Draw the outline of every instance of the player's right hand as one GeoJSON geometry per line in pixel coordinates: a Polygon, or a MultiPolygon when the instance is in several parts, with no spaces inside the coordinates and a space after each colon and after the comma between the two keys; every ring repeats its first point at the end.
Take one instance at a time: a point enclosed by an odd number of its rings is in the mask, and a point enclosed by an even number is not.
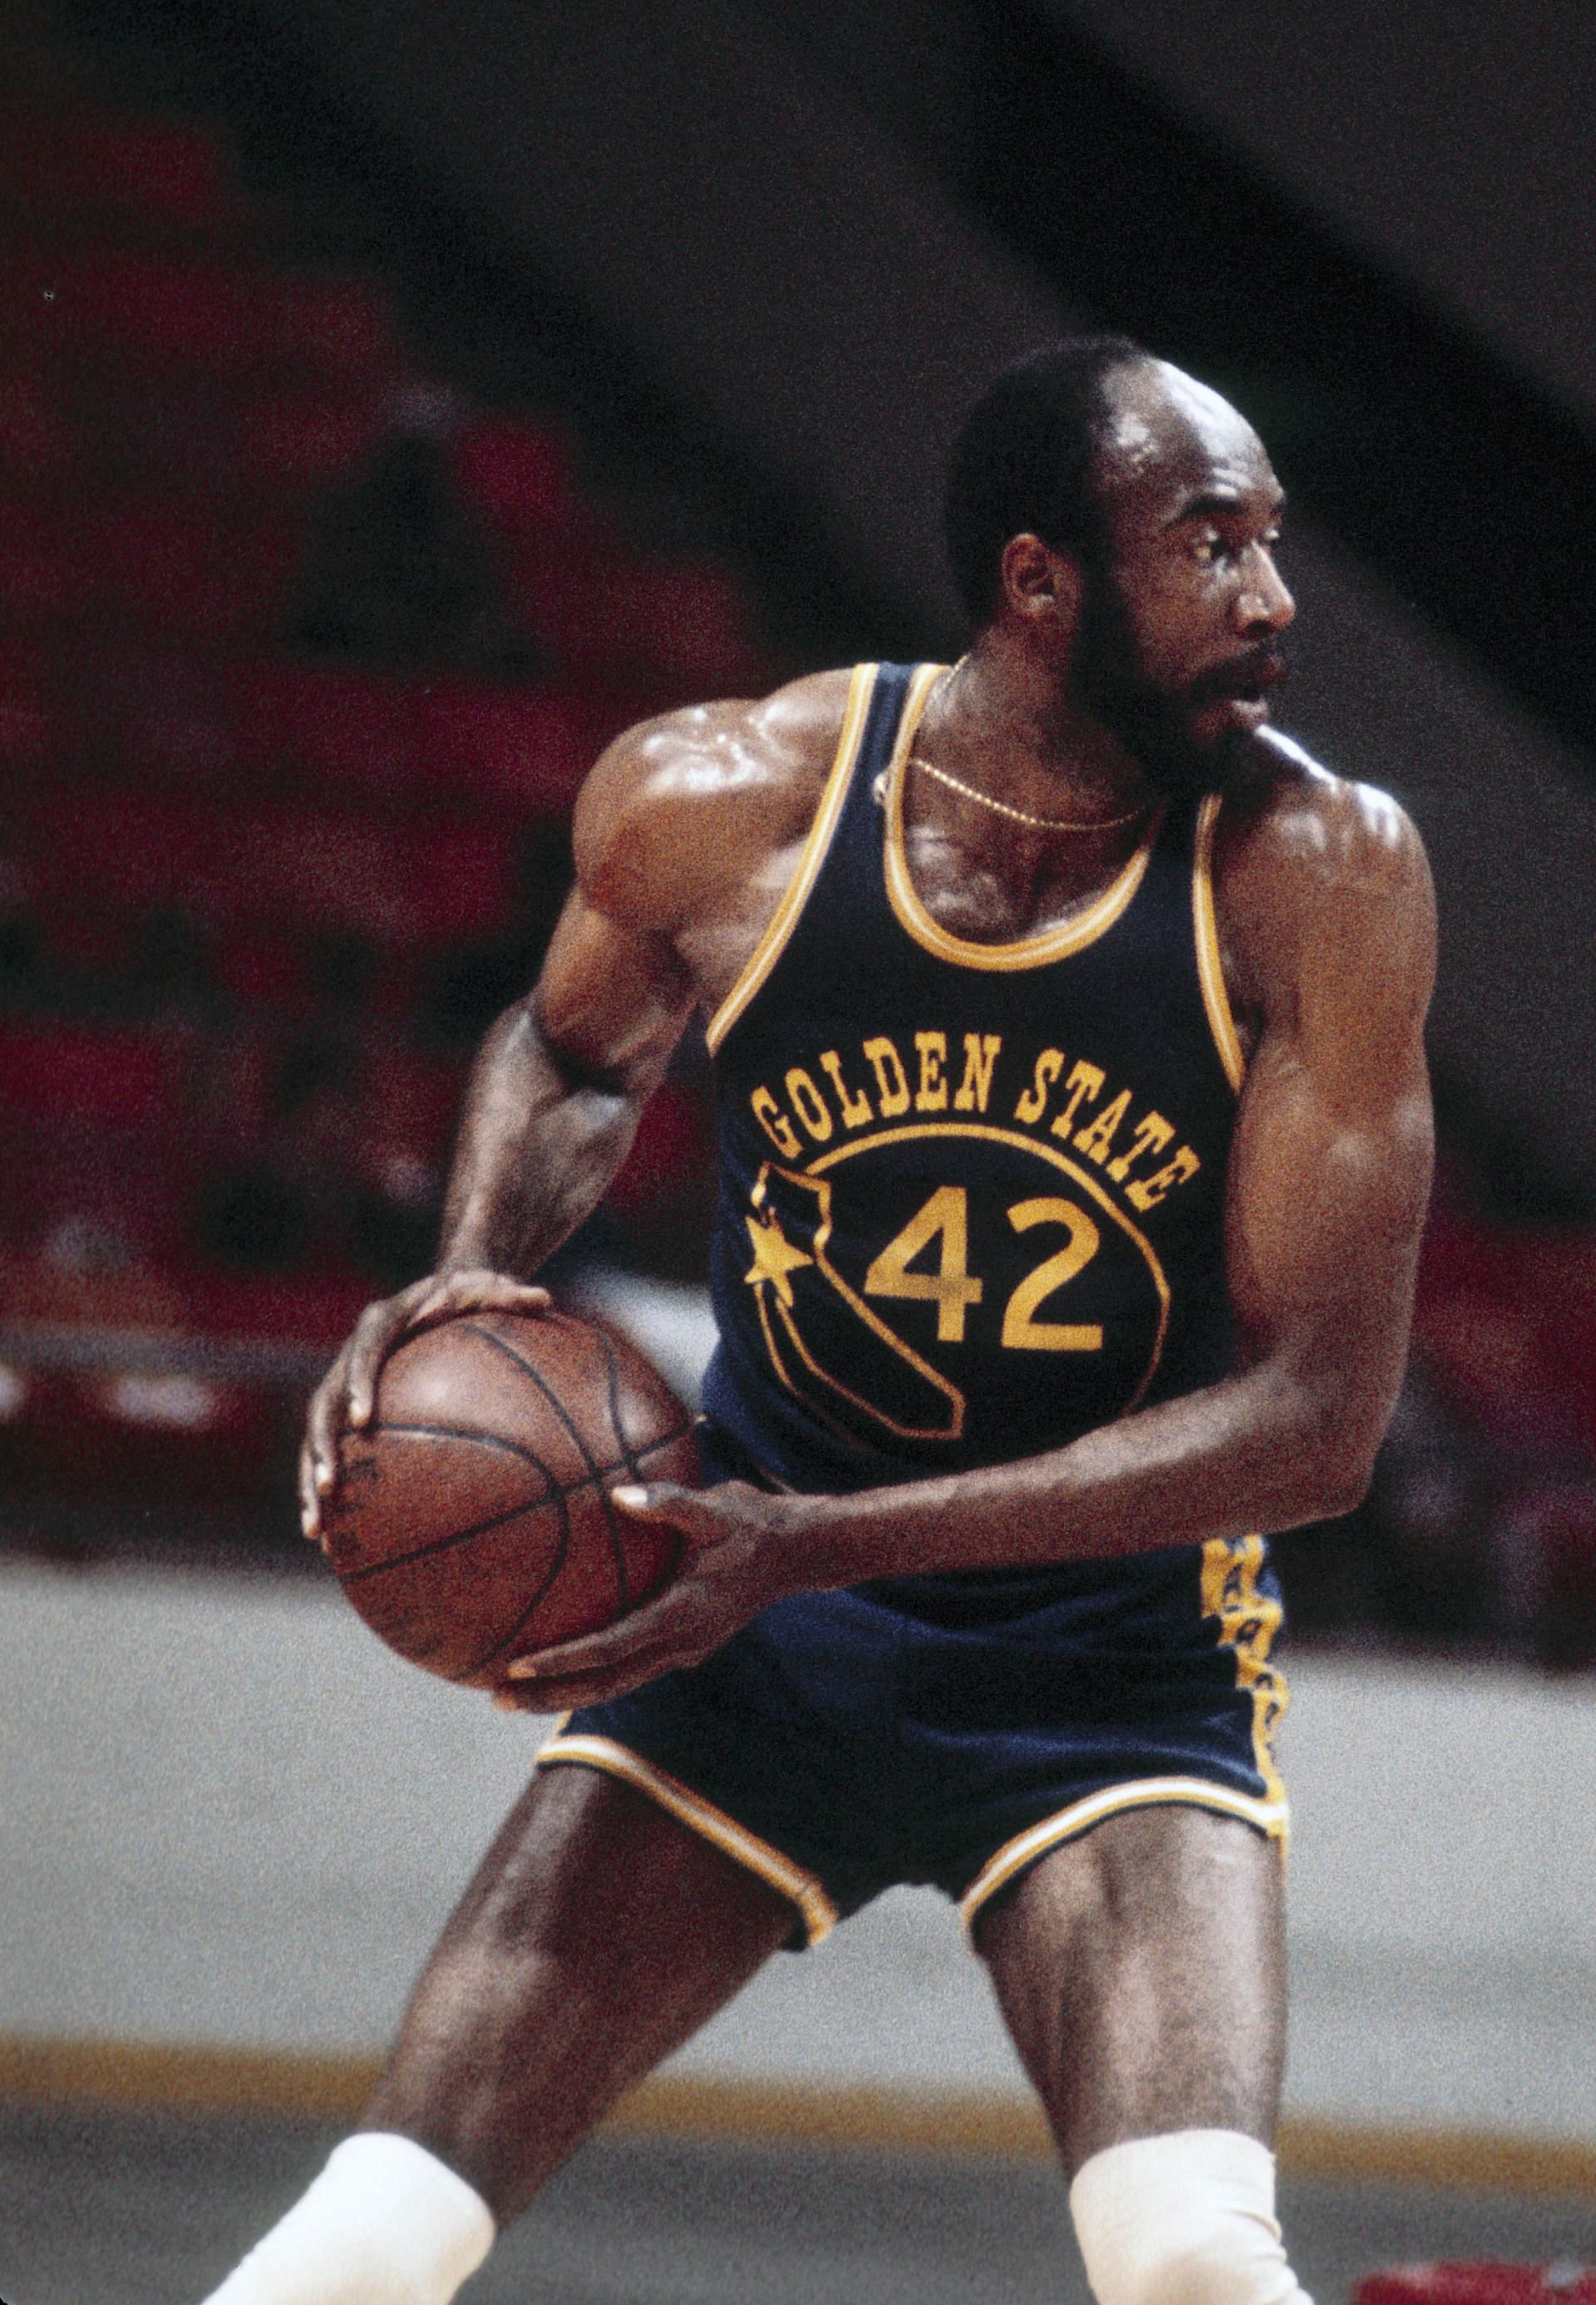
{"type": "Polygon", "coordinates": [[[326,1545],[322,1512],[338,1481],[340,1442],[345,1430],[364,1428],[373,1414],[378,1376],[384,1362],[406,1336],[471,1312],[493,1310],[533,1315],[547,1309],[551,1301],[547,1289],[487,1269],[468,1269],[429,1276],[367,1307],[311,1399],[300,1461],[299,1491],[302,1534],[310,1540],[326,1545]]]}

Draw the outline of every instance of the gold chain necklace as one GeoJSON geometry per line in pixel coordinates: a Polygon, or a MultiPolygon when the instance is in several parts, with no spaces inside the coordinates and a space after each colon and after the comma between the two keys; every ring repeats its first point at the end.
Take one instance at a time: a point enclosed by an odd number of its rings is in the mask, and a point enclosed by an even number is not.
{"type": "Polygon", "coordinates": [[[1113,819],[1079,821],[1043,818],[998,800],[916,755],[910,754],[907,763],[971,801],[1025,827],[1048,833],[1104,832],[1121,828],[1147,814],[1150,802],[1113,819]]]}

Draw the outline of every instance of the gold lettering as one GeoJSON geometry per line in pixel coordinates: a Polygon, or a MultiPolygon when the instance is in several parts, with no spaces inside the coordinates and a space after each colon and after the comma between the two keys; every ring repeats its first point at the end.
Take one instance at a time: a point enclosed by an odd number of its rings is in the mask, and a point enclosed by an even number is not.
{"type": "Polygon", "coordinates": [[[914,1038],[920,1059],[920,1086],[914,1101],[917,1110],[936,1110],[947,1109],[948,1101],[948,1085],[942,1068],[947,1055],[947,1034],[941,1031],[916,1032],[914,1038]]]}
{"type": "Polygon", "coordinates": [[[981,1303],[984,1285],[967,1272],[968,1197],[964,1187],[939,1187],[870,1264],[865,1278],[865,1294],[902,1299],[934,1301],[938,1305],[937,1332],[939,1341],[964,1341],[967,1307],[981,1303]],[[910,1262],[940,1235],[942,1246],[938,1270],[935,1275],[910,1271],[910,1262]]]}
{"type": "MultiPolygon", "coordinates": [[[[1122,1092],[1074,1137],[1074,1146],[1083,1151],[1100,1167],[1105,1162],[1118,1125],[1125,1117],[1131,1102],[1131,1093],[1128,1089],[1122,1092]]],[[[793,1076],[788,1075],[788,1087],[791,1093],[793,1076]]]]}
{"type": "Polygon", "coordinates": [[[1029,1125],[1039,1121],[1045,1111],[1049,1087],[1062,1070],[1065,1060],[1064,1052],[1053,1048],[1044,1050],[1037,1058],[1032,1086],[1022,1094],[1016,1105],[1014,1118],[1029,1125]]]}
{"type": "Polygon", "coordinates": [[[849,1129],[855,1129],[868,1122],[874,1117],[867,1094],[852,1092],[844,1080],[838,1051],[832,1050],[820,1053],[819,1064],[829,1075],[837,1094],[844,1123],[849,1129]]]}
{"type": "Polygon", "coordinates": [[[862,1044],[862,1054],[873,1068],[878,1084],[880,1113],[883,1118],[896,1118],[907,1110],[911,1101],[908,1082],[901,1059],[891,1039],[884,1035],[870,1039],[862,1044]]]}
{"type": "Polygon", "coordinates": [[[964,1036],[965,1063],[963,1081],[954,1098],[955,1109],[961,1111],[977,1110],[985,1114],[991,1087],[995,1059],[1001,1048],[1001,1037],[997,1035],[980,1036],[967,1032],[964,1036]]]}
{"type": "Polygon", "coordinates": [[[1135,1125],[1134,1140],[1131,1146],[1108,1165],[1107,1174],[1115,1182],[1124,1182],[1133,1161],[1146,1152],[1161,1152],[1172,1140],[1175,1133],[1173,1126],[1156,1111],[1148,1111],[1135,1125]]]}
{"type": "Polygon", "coordinates": [[[1159,1204],[1173,1188],[1189,1179],[1201,1167],[1200,1157],[1188,1146],[1182,1146],[1170,1161],[1150,1178],[1133,1181],[1126,1186],[1126,1197],[1138,1209],[1145,1211],[1159,1204]]]}
{"type": "Polygon", "coordinates": [[[833,1120],[811,1076],[801,1067],[793,1067],[785,1076],[785,1084],[789,1098],[807,1132],[817,1142],[828,1141],[833,1134],[833,1120]]]}
{"type": "Polygon", "coordinates": [[[1061,1138],[1068,1139],[1079,1107],[1083,1098],[1089,1097],[1093,1102],[1100,1093],[1106,1077],[1101,1069],[1084,1061],[1080,1061],[1072,1068],[1065,1087],[1073,1093],[1065,1109],[1051,1123],[1051,1133],[1061,1138]]]}
{"type": "Polygon", "coordinates": [[[755,1118],[779,1152],[787,1159],[797,1159],[802,1152],[802,1144],[770,1091],[762,1084],[752,1092],[750,1101],[755,1118]]]}

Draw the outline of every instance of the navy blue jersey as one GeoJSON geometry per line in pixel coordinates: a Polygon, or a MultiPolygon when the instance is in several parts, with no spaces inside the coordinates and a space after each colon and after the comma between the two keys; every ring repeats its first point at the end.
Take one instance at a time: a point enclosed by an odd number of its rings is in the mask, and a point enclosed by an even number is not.
{"type": "MultiPolygon", "coordinates": [[[[1235,1358],[1221,1250],[1225,1178],[1243,1062],[1220,974],[1210,872],[1218,800],[1167,807],[1112,885],[1067,924],[1008,946],[970,945],[937,926],[914,894],[903,846],[903,779],[916,723],[941,668],[863,666],[855,674],[836,758],[794,880],[746,970],[709,1028],[718,1075],[720,1183],[711,1280],[721,1341],[705,1385],[704,1469],[817,1492],[853,1490],[1024,1457],[1224,1375],[1235,1358]]],[[[1108,1817],[1142,1805],[1193,1804],[1283,1837],[1287,1813],[1271,1745],[1286,1692],[1269,1656],[1281,1607],[1261,1537],[1248,1535],[1040,1567],[884,1578],[850,1591],[786,1595],[702,1663],[571,1716],[539,1759],[605,1770],[637,1788],[794,1901],[809,1940],[894,1881],[931,1882],[957,1898],[972,1927],[1030,1867],[1108,1817]]]]}
{"type": "Polygon", "coordinates": [[[859,667],[836,759],[796,874],[757,952],[709,1028],[717,1074],[720,1186],[710,1283],[721,1341],[705,1384],[707,1414],[765,1474],[802,1491],[848,1491],[1017,1459],[1058,1446],[1142,1406],[1214,1382],[1234,1362],[1221,1238],[1225,1178],[1242,1064],[1219,968],[1209,870],[1218,800],[1168,805],[1111,886],[1067,923],[1012,944],[971,944],[938,926],[914,892],[902,839],[904,771],[916,725],[941,668],[859,667]]]}

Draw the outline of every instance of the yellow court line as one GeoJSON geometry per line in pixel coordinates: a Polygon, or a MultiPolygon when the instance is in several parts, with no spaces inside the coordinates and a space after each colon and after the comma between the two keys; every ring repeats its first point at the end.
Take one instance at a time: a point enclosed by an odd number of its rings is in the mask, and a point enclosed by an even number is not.
{"type": "MultiPolygon", "coordinates": [[[[603,2124],[607,2132],[1027,2159],[1051,2157],[1051,2141],[1040,2107],[1016,2094],[858,2087],[826,2090],[810,2085],[663,2076],[641,2083],[603,2124]]],[[[345,2122],[357,2119],[378,2074],[380,2060],[366,2055],[318,2056],[213,2046],[0,2036],[0,2103],[183,2114],[305,2118],[345,2122]]],[[[1460,2130],[1390,2129],[1296,2116],[1282,2123],[1277,2148],[1280,2166],[1290,2173],[1341,2180],[1596,2199],[1596,2145],[1460,2130]]]]}

